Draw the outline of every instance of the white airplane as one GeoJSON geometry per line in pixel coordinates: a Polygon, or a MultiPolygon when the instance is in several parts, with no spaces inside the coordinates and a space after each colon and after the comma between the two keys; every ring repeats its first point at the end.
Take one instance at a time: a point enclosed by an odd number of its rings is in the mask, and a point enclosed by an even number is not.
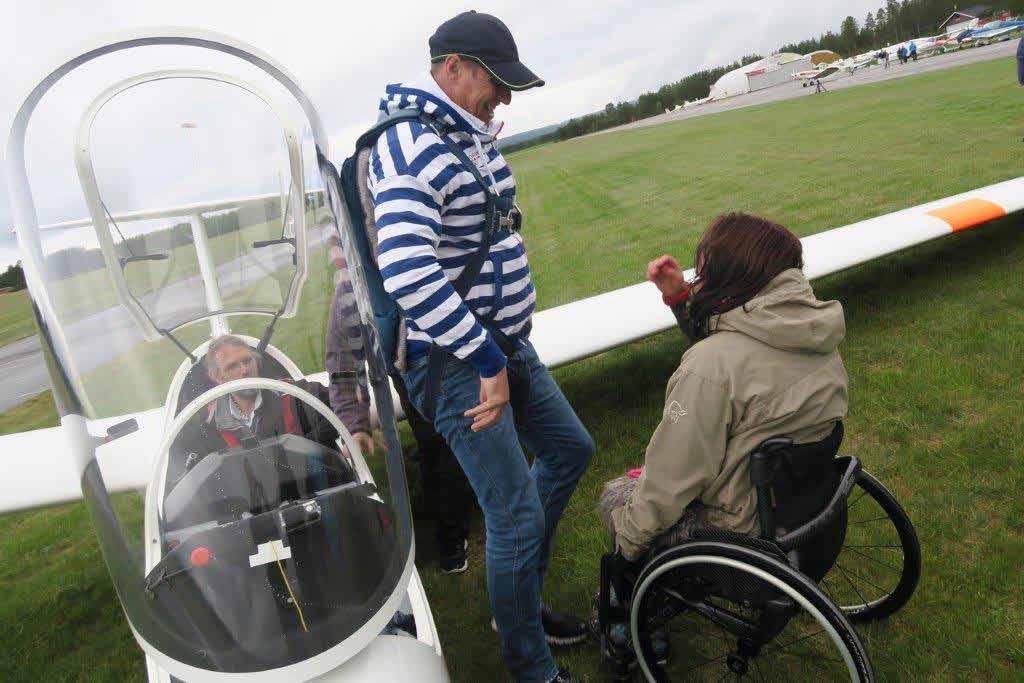
{"type": "Polygon", "coordinates": [[[820,68],[801,71],[790,75],[795,80],[801,82],[803,88],[813,84],[817,81],[819,82],[827,80],[831,77],[839,73],[841,69],[838,65],[824,65],[820,68]]]}
{"type": "Polygon", "coordinates": [[[872,64],[876,58],[874,52],[858,55],[845,59],[839,64],[840,68],[850,74],[854,73],[860,69],[866,68],[872,64]]]}
{"type": "MultiPolygon", "coordinates": [[[[352,229],[344,218],[325,131],[316,108],[294,78],[269,56],[226,35],[164,27],[111,38],[69,57],[44,73],[18,108],[5,148],[10,194],[29,289],[61,426],[0,437],[6,472],[0,482],[0,514],[86,499],[109,570],[134,636],[146,656],[149,680],[447,681],[438,633],[414,564],[412,521],[393,404],[359,267],[349,270],[359,323],[370,348],[365,356],[372,406],[385,443],[372,469],[345,426],[321,399],[294,380],[321,379],[324,320],[333,286],[332,235],[349,257],[352,229]],[[282,193],[110,213],[106,200],[117,191],[93,146],[96,123],[127,91],[195,81],[253,99],[267,110],[267,138],[281,142],[288,178],[282,193]],[[127,63],[142,71],[111,79],[80,117],[74,157],[90,219],[40,227],[26,167],[26,133],[37,106],[61,80],[93,61],[128,51],[147,56],[127,63]],[[218,431],[227,396],[244,392],[279,403],[289,433],[232,444],[208,456],[188,449],[196,428],[218,431]],[[230,330],[264,351],[262,375],[211,385],[201,362],[212,339],[230,330]],[[238,63],[235,73],[180,68],[149,69],[149,56],[178,59],[181,51],[238,63]],[[84,232],[102,255],[102,265],[54,257],[68,227],[84,232]],[[224,232],[224,215],[240,216],[276,197],[281,211],[224,232]],[[175,218],[184,222],[123,238],[128,225],[175,218]],[[332,427],[340,438],[328,444],[309,424],[332,427]],[[120,493],[144,497],[141,515],[120,493]],[[99,303],[87,316],[80,308],[84,295],[99,303]]],[[[1024,209],[1024,177],[803,238],[805,273],[813,279],[1024,209]]],[[[544,362],[555,368],[673,327],[676,323],[652,284],[644,282],[537,313],[531,338],[544,362]]],[[[152,109],[130,125],[144,126],[161,112],[152,109]]],[[[211,145],[232,136],[227,128],[208,140],[211,145]]]]}
{"type": "Polygon", "coordinates": [[[695,100],[684,101],[682,107],[684,109],[704,104],[713,100],[713,98],[709,95],[708,97],[695,99],[695,100]]]}

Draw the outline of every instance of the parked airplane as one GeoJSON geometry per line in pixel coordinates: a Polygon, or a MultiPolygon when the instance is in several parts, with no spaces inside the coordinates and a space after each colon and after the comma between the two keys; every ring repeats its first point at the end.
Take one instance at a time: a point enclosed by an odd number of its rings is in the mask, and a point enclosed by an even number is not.
{"type": "Polygon", "coordinates": [[[840,72],[841,68],[835,65],[823,65],[821,68],[801,71],[791,74],[792,78],[801,82],[802,86],[805,87],[826,80],[840,72]]]}
{"type": "Polygon", "coordinates": [[[958,41],[963,45],[985,45],[990,43],[1009,39],[1020,34],[1024,29],[1024,21],[1012,20],[1002,20],[988,23],[970,30],[958,36],[958,41]]]}
{"type": "Polygon", "coordinates": [[[839,63],[840,68],[850,74],[854,73],[858,70],[866,68],[873,64],[875,59],[875,52],[870,52],[848,58],[839,63]]]}
{"type": "Polygon", "coordinates": [[[909,51],[912,44],[916,49],[918,57],[926,56],[936,51],[941,47],[944,36],[929,36],[916,38],[906,42],[905,44],[909,51]]]}
{"type": "MultiPolygon", "coordinates": [[[[133,634],[146,655],[149,680],[447,680],[436,627],[414,565],[412,521],[393,404],[361,273],[331,252],[336,242],[349,256],[353,228],[345,220],[325,131],[316,108],[294,78],[268,55],[229,37],[199,30],[153,29],[113,38],[63,60],[41,77],[19,107],[8,138],[6,161],[23,264],[62,426],[0,437],[6,472],[0,483],[0,514],[84,498],[89,507],[104,556],[133,634]],[[176,204],[166,209],[111,212],[107,203],[123,188],[94,147],[97,123],[127,92],[194,81],[249,98],[266,113],[268,139],[281,142],[285,183],[277,195],[176,204]],[[237,72],[168,68],[135,72],[110,84],[85,108],[75,146],[75,164],[91,218],[52,230],[40,225],[26,167],[26,132],[40,102],[62,79],[98,58],[137,50],[148,64],[154,56],[176,59],[162,50],[203,51],[239,63],[237,72]],[[323,330],[331,293],[352,297],[354,325],[368,345],[357,365],[368,376],[369,396],[352,381],[355,398],[372,403],[385,443],[372,469],[346,427],[305,380],[323,380],[323,330]],[[212,382],[204,364],[211,341],[228,331],[239,336],[265,359],[260,369],[212,382]],[[278,413],[284,433],[232,440],[223,432],[246,416],[238,402],[256,397],[278,413]],[[103,262],[64,255],[50,244],[70,225],[95,244],[103,262]],[[117,493],[142,492],[142,516],[117,493]],[[352,286],[335,288],[333,262],[352,286]],[[83,314],[83,297],[96,305],[83,314]]],[[[803,238],[805,273],[814,279],[1024,209],[1024,177],[803,238]]],[[[650,283],[640,283],[537,313],[531,338],[542,360],[554,368],[671,328],[676,322],[650,283]]],[[[143,127],[161,115],[154,107],[133,124],[143,127]]],[[[227,127],[209,140],[214,145],[232,136],[227,127]]]]}

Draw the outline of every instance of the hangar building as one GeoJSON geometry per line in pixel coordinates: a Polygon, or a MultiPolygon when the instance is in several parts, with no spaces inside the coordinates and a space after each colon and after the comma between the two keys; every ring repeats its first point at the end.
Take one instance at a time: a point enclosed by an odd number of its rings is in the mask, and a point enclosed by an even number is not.
{"type": "Polygon", "coordinates": [[[763,89],[791,81],[792,74],[811,69],[840,60],[839,55],[829,50],[820,50],[804,55],[793,53],[777,53],[724,74],[711,88],[709,96],[713,99],[720,99],[763,89]]]}

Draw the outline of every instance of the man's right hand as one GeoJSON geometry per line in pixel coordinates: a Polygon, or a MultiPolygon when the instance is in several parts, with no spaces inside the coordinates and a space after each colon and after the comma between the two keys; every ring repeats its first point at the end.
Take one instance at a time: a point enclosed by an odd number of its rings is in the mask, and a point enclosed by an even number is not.
{"type": "Polygon", "coordinates": [[[647,273],[647,278],[655,284],[664,296],[672,298],[679,295],[686,288],[686,282],[678,262],[671,255],[663,255],[648,264],[647,273]]]}
{"type": "Polygon", "coordinates": [[[360,431],[353,434],[353,437],[359,447],[361,452],[364,457],[370,457],[374,455],[376,450],[376,444],[373,435],[369,433],[360,431]]]}
{"type": "Polygon", "coordinates": [[[464,413],[465,416],[474,418],[470,429],[476,432],[480,431],[496,423],[499,418],[504,407],[509,401],[510,393],[506,368],[502,368],[500,372],[490,378],[480,377],[480,404],[464,413]]]}

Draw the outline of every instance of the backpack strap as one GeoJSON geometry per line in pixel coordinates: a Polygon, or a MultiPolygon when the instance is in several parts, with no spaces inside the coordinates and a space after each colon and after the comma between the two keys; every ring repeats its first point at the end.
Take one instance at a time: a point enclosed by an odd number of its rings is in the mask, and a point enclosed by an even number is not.
{"type": "MultiPolygon", "coordinates": [[[[454,290],[463,301],[480,273],[494,241],[495,236],[507,228],[513,205],[511,199],[497,195],[496,191],[485,181],[476,164],[472,162],[460,146],[448,138],[450,128],[423,113],[420,120],[438,135],[450,151],[473,176],[484,192],[485,198],[485,224],[479,247],[453,284],[454,290]],[[500,212],[499,204],[507,210],[500,212]]],[[[425,415],[432,423],[437,390],[440,384],[448,353],[433,343],[428,353],[428,365],[424,388],[425,398],[424,405],[429,414],[425,415]]],[[[515,350],[512,342],[500,329],[485,327],[505,354],[510,354],[515,350]]]]}

